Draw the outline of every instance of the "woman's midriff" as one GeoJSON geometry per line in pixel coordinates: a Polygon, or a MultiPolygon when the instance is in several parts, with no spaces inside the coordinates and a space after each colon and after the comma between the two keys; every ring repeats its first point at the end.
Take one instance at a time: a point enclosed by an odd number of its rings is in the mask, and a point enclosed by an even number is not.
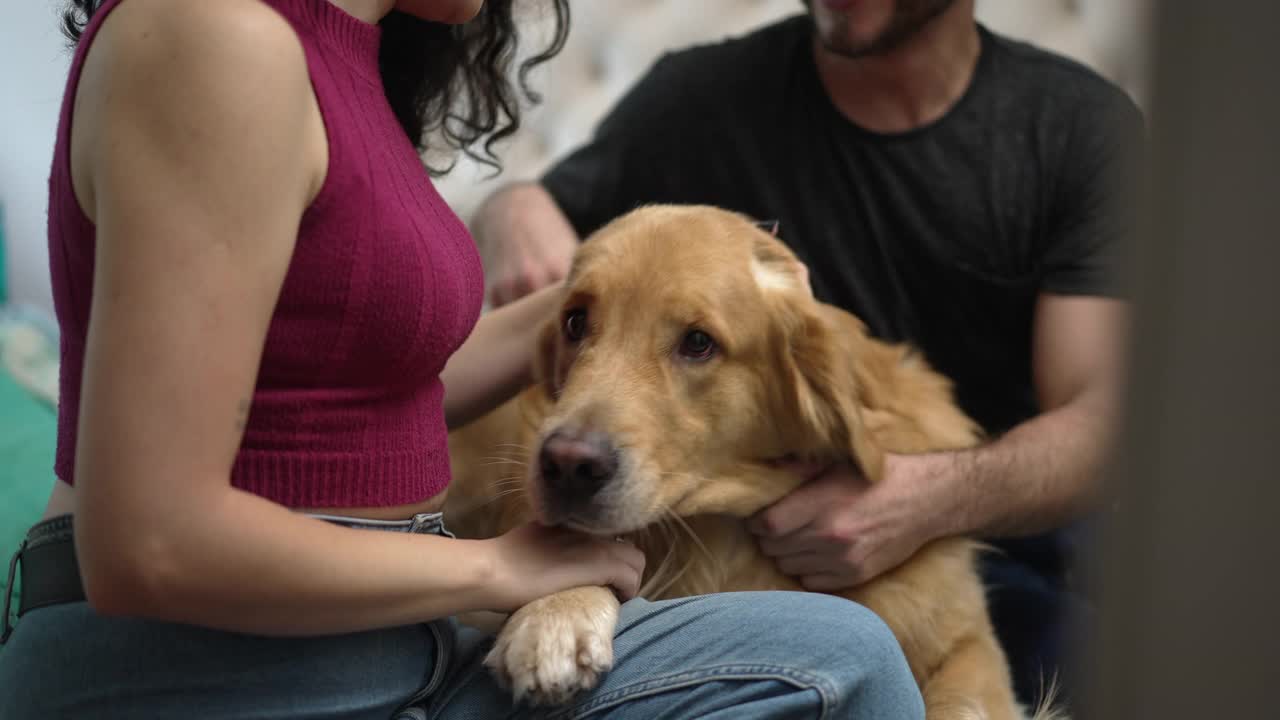
{"type": "MultiPolygon", "coordinates": [[[[443,507],[448,492],[447,488],[440,493],[420,502],[394,506],[378,507],[335,508],[331,507],[317,508],[293,508],[298,511],[381,520],[399,520],[408,519],[419,513],[439,512],[443,507]]],[[[73,487],[57,480],[45,512],[43,520],[61,515],[74,513],[75,491],[73,487]]]]}

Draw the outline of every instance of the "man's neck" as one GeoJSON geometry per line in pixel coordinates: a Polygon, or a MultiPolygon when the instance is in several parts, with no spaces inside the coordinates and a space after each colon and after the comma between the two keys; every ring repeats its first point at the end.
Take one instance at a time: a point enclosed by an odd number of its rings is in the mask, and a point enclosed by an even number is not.
{"type": "Polygon", "coordinates": [[[941,118],[964,94],[972,78],[982,47],[969,2],[957,2],[899,45],[884,53],[853,58],[843,56],[826,49],[815,35],[814,50],[819,75],[829,97],[844,116],[862,128],[879,133],[901,133],[927,125],[941,118]]]}

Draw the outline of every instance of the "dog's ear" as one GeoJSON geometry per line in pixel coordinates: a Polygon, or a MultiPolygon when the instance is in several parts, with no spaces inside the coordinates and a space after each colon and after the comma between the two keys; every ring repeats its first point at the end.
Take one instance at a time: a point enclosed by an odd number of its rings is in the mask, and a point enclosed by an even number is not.
{"type": "Polygon", "coordinates": [[[752,245],[752,273],[766,297],[774,324],[776,361],[789,378],[782,389],[788,416],[799,419],[798,436],[784,439],[786,446],[793,451],[838,452],[855,461],[869,480],[878,480],[882,473],[884,452],[874,441],[865,424],[864,412],[865,388],[861,387],[857,365],[860,357],[859,344],[866,341],[865,330],[855,318],[818,303],[813,297],[806,268],[786,246],[773,237],[758,233],[752,245]]]}
{"type": "Polygon", "coordinates": [[[754,280],[764,292],[798,290],[811,297],[812,295],[807,267],[801,262],[787,246],[773,237],[757,234],[752,244],[751,270],[754,280]]]}
{"type": "Polygon", "coordinates": [[[866,388],[861,387],[862,374],[856,368],[860,355],[857,345],[865,338],[857,327],[834,323],[835,317],[816,302],[812,302],[812,310],[803,314],[799,325],[793,333],[789,351],[797,369],[796,395],[797,407],[818,439],[825,441],[826,447],[839,450],[854,460],[869,481],[878,481],[882,476],[885,453],[872,436],[867,424],[866,388]]]}
{"type": "Polygon", "coordinates": [[[831,459],[832,453],[853,460],[870,482],[879,481],[883,471],[884,451],[874,439],[867,425],[867,389],[861,386],[862,373],[858,372],[859,344],[865,341],[865,332],[856,320],[805,296],[793,293],[788,297],[779,297],[774,309],[778,323],[775,362],[784,369],[781,387],[784,417],[794,418],[795,424],[782,430],[783,434],[796,433],[782,440],[788,450],[819,459],[831,459]]]}

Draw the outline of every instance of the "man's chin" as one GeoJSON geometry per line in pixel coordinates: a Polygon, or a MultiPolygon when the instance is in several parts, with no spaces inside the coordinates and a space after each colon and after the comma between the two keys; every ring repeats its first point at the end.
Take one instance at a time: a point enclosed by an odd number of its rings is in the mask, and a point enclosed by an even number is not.
{"type": "Polygon", "coordinates": [[[806,2],[821,45],[827,52],[849,58],[856,58],[890,54],[953,6],[954,0],[924,0],[910,5],[907,14],[895,14],[882,26],[872,30],[868,27],[861,27],[847,15],[829,11],[820,3],[806,2]]]}
{"type": "Polygon", "coordinates": [[[829,53],[850,58],[861,57],[871,53],[877,44],[878,38],[874,37],[866,38],[860,38],[852,37],[847,19],[840,17],[826,19],[815,17],[815,27],[817,39],[823,50],[829,53]]]}
{"type": "Polygon", "coordinates": [[[851,59],[856,58],[863,57],[869,54],[872,46],[868,45],[855,46],[843,37],[828,37],[820,35],[818,39],[823,49],[828,53],[851,59]]]}

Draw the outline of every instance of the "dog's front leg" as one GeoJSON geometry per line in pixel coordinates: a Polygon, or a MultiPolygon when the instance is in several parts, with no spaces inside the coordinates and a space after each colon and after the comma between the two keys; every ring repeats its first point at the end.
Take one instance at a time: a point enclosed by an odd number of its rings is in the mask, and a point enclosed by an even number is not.
{"type": "Polygon", "coordinates": [[[516,701],[526,700],[536,705],[564,704],[577,693],[595,686],[600,674],[610,669],[613,662],[613,636],[618,617],[619,603],[611,590],[601,587],[581,587],[546,596],[526,605],[514,613],[499,633],[495,645],[485,659],[485,663],[503,686],[512,690],[516,701]]]}

